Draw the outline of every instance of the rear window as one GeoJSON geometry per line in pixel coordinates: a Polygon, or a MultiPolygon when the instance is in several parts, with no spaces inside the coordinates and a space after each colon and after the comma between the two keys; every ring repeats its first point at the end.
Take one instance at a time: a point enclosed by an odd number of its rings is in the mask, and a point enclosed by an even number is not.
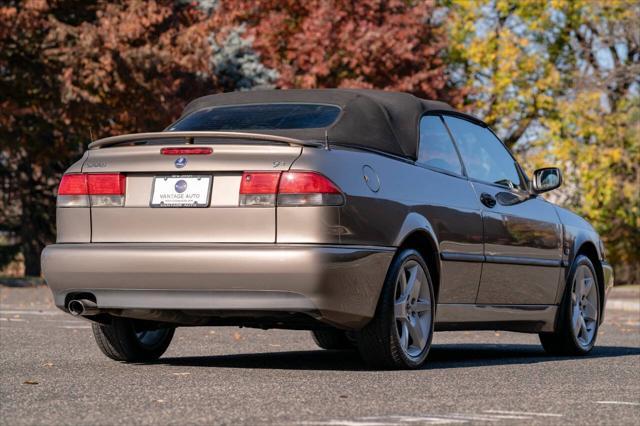
{"type": "Polygon", "coordinates": [[[168,131],[216,131],[239,130],[262,130],[320,128],[328,126],[335,122],[340,112],[340,108],[336,106],[311,104],[288,104],[262,104],[216,107],[200,110],[190,114],[169,127],[168,131]]]}

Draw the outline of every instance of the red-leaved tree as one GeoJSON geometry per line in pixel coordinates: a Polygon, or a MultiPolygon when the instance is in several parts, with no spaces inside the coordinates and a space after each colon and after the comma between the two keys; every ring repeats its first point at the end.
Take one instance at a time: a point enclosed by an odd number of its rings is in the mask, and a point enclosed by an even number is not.
{"type": "Polygon", "coordinates": [[[350,87],[387,89],[410,92],[422,97],[457,102],[461,100],[459,91],[449,86],[443,55],[447,41],[444,29],[434,16],[436,9],[433,1],[379,0],[222,0],[213,15],[220,28],[232,25],[246,25],[246,36],[253,38],[253,47],[261,53],[264,64],[279,71],[278,87],[284,88],[350,87]]]}
{"type": "Polygon", "coordinates": [[[342,0],[228,0],[191,2],[168,0],[143,1],[71,0],[8,0],[0,5],[0,200],[0,267],[21,253],[27,275],[40,275],[40,252],[55,236],[55,188],[62,172],[79,156],[90,139],[121,133],[160,130],[173,120],[188,100],[206,94],[274,83],[279,87],[366,87],[408,91],[422,97],[458,101],[460,93],[448,86],[442,54],[446,43],[445,31],[434,19],[434,2],[363,0],[357,2],[342,0]]]}
{"type": "Polygon", "coordinates": [[[210,69],[211,48],[208,41],[212,23],[208,16],[195,6],[172,1],[123,1],[119,2],[63,0],[55,1],[27,0],[3,2],[0,8],[0,161],[0,267],[21,253],[27,275],[40,275],[40,251],[55,237],[55,189],[62,172],[78,158],[90,139],[125,132],[160,130],[178,115],[185,102],[203,93],[233,88],[221,87],[210,69]]]}

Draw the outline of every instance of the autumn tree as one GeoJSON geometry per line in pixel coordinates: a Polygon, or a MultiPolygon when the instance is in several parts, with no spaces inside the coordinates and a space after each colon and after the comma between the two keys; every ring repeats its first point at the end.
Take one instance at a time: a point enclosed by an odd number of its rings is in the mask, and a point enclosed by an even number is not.
{"type": "Polygon", "coordinates": [[[619,282],[640,282],[640,21],[640,2],[588,2],[584,1],[569,23],[574,29],[571,46],[576,58],[575,69],[571,74],[575,78],[568,94],[558,99],[557,108],[541,120],[542,126],[549,131],[534,146],[533,153],[542,151],[542,161],[547,151],[550,158],[564,165],[571,193],[565,195],[568,203],[594,224],[605,240],[610,260],[614,263],[619,282]]]}
{"type": "Polygon", "coordinates": [[[208,13],[196,3],[165,1],[30,1],[4,2],[0,9],[0,128],[0,233],[7,240],[0,248],[0,263],[7,263],[19,253],[23,256],[27,275],[40,275],[40,253],[44,245],[53,241],[55,234],[55,189],[62,172],[77,159],[91,139],[119,133],[161,130],[179,114],[185,102],[201,94],[269,83],[274,73],[259,63],[259,57],[245,41],[227,46],[225,37],[219,40],[208,13]],[[241,78],[235,73],[235,69],[242,70],[241,78]]]}
{"type": "Polygon", "coordinates": [[[443,54],[447,46],[445,29],[433,1],[373,0],[352,1],[344,0],[222,0],[213,15],[219,26],[244,25],[247,37],[253,40],[253,47],[261,53],[265,66],[279,71],[277,86],[283,88],[307,88],[340,87],[377,88],[409,92],[425,98],[460,101],[460,91],[450,86],[443,54]]]}
{"type": "Polygon", "coordinates": [[[260,87],[366,87],[405,91],[424,97],[448,101],[482,116],[531,166],[554,163],[564,166],[566,184],[558,200],[588,218],[604,236],[620,278],[640,281],[640,154],[638,128],[640,58],[638,20],[640,4],[631,0],[491,0],[385,1],[307,0],[170,0],[144,1],[14,0],[0,5],[0,184],[0,266],[22,253],[28,275],[39,275],[39,253],[54,237],[55,188],[62,172],[77,158],[91,139],[119,133],[160,130],[177,116],[186,101],[206,93],[260,87]]]}
{"type": "Polygon", "coordinates": [[[557,0],[550,2],[535,0],[444,0],[442,4],[448,7],[451,45],[448,60],[452,68],[453,83],[468,89],[469,95],[461,105],[480,116],[496,129],[507,145],[513,147],[530,166],[557,164],[564,168],[565,186],[551,196],[587,218],[601,234],[609,250],[609,257],[616,267],[617,279],[622,282],[640,282],[640,137],[639,133],[640,99],[640,3],[629,0],[557,0]]]}
{"type": "Polygon", "coordinates": [[[372,87],[408,91],[424,97],[457,101],[461,92],[449,87],[443,53],[447,44],[442,21],[435,18],[433,2],[379,1],[210,1],[125,1],[29,0],[4,2],[0,9],[0,103],[4,113],[0,118],[0,236],[7,240],[0,247],[0,265],[22,253],[27,275],[39,275],[39,254],[44,245],[54,240],[55,187],[63,170],[78,157],[91,139],[119,133],[159,130],[176,117],[186,101],[206,93],[266,86],[291,87],[372,87]]]}

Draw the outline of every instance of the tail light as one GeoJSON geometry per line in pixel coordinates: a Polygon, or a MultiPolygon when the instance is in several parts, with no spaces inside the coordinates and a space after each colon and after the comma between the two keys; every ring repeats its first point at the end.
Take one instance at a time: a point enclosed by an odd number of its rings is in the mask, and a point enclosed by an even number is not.
{"type": "Polygon", "coordinates": [[[87,207],[90,205],[93,207],[119,207],[124,205],[125,192],[126,188],[126,179],[123,174],[115,173],[110,174],[67,174],[63,176],[58,189],[57,207],[87,207]]]}
{"type": "Polygon", "coordinates": [[[325,206],[340,205],[344,203],[344,198],[341,192],[334,183],[324,176],[318,173],[312,172],[284,172],[280,180],[277,202],[278,206],[325,206]]]}
{"type": "Polygon", "coordinates": [[[247,206],[305,206],[332,206],[344,204],[344,196],[337,186],[326,177],[316,172],[245,172],[242,177],[240,189],[240,206],[247,206]]]}
{"type": "Polygon", "coordinates": [[[271,206],[275,205],[279,180],[280,178],[280,172],[244,172],[242,178],[240,188],[240,206],[271,206]]]}

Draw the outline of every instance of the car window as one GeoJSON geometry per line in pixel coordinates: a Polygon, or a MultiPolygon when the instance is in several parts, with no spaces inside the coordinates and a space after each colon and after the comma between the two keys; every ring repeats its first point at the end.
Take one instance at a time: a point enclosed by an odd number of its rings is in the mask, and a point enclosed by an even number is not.
{"type": "Polygon", "coordinates": [[[304,104],[280,103],[282,104],[257,104],[216,107],[198,110],[181,119],[176,123],[169,127],[168,131],[208,131],[231,130],[263,130],[320,128],[329,126],[336,120],[341,111],[339,107],[330,105],[304,104]]]}
{"type": "Polygon", "coordinates": [[[445,122],[451,131],[460,151],[468,176],[481,181],[488,182],[512,188],[525,189],[522,181],[514,159],[496,136],[488,129],[472,123],[466,120],[445,116],[445,122]]]}
{"type": "Polygon", "coordinates": [[[418,163],[449,171],[458,174],[462,175],[462,166],[459,158],[448,132],[439,116],[424,116],[420,122],[420,138],[418,159],[418,163]]]}

